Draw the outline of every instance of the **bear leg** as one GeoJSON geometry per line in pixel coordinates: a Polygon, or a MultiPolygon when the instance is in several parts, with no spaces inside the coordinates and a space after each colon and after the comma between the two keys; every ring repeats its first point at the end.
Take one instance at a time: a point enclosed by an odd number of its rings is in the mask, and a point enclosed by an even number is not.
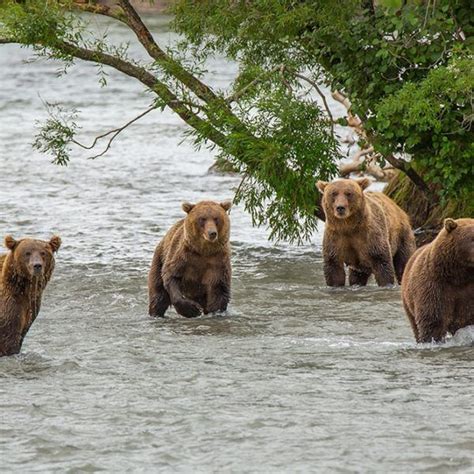
{"type": "Polygon", "coordinates": [[[9,356],[14,355],[20,353],[22,345],[22,340],[19,334],[15,333],[16,334],[5,334],[3,338],[0,341],[0,357],[5,356],[9,356]]]}
{"type": "Polygon", "coordinates": [[[357,270],[350,268],[349,271],[349,284],[351,285],[355,285],[366,286],[368,280],[370,276],[370,272],[365,272],[357,270]]]}
{"type": "Polygon", "coordinates": [[[418,315],[417,320],[418,335],[417,340],[418,343],[429,343],[433,341],[437,342],[441,342],[444,338],[446,336],[447,330],[445,322],[442,318],[433,319],[432,315],[418,315]]]}
{"type": "Polygon", "coordinates": [[[222,283],[210,289],[207,296],[207,303],[204,310],[204,314],[206,314],[221,311],[226,311],[228,304],[230,300],[230,285],[222,282],[222,283]]]}
{"type": "Polygon", "coordinates": [[[163,286],[161,288],[157,288],[152,296],[150,293],[149,306],[149,315],[153,317],[164,317],[165,312],[169,307],[171,303],[169,296],[163,286]]]}
{"type": "Polygon", "coordinates": [[[389,249],[387,252],[382,252],[373,253],[370,255],[372,262],[372,269],[376,281],[378,286],[384,286],[393,285],[395,282],[395,271],[389,249]]]}
{"type": "Polygon", "coordinates": [[[344,286],[346,277],[343,263],[338,261],[334,259],[324,259],[324,263],[323,267],[326,283],[329,286],[344,286]]]}
{"type": "Polygon", "coordinates": [[[409,259],[416,249],[415,241],[413,236],[409,234],[409,236],[402,238],[401,242],[398,249],[393,258],[393,263],[397,280],[400,285],[404,271],[409,259]]]}
{"type": "Polygon", "coordinates": [[[164,317],[164,315],[171,303],[169,295],[164,286],[162,276],[162,267],[161,248],[159,245],[155,252],[148,278],[149,298],[149,315],[153,317],[164,317]]]}
{"type": "Polygon", "coordinates": [[[403,299],[403,305],[407,316],[409,321],[416,340],[418,343],[419,337],[418,328],[413,314],[410,310],[404,298],[403,299]]]}

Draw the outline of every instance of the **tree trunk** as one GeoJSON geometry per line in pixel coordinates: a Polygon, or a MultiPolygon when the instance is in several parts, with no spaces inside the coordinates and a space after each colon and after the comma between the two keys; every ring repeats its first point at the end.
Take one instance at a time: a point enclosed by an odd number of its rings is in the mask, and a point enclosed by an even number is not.
{"type": "Polygon", "coordinates": [[[469,213],[467,208],[468,204],[459,200],[451,200],[444,203],[438,203],[433,205],[422,191],[402,172],[397,172],[385,189],[384,193],[396,202],[409,216],[413,227],[415,231],[415,235],[418,247],[432,241],[436,236],[441,228],[445,218],[450,217],[455,219],[468,216],[469,213]]]}

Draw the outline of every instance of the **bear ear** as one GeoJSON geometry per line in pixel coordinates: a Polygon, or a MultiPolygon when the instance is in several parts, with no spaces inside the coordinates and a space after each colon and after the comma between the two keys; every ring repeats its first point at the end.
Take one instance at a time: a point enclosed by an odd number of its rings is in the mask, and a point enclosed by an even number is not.
{"type": "Polygon", "coordinates": [[[53,251],[53,252],[57,252],[58,251],[60,247],[62,242],[60,237],[56,235],[50,239],[49,244],[53,251]]]}
{"type": "Polygon", "coordinates": [[[456,221],[451,218],[448,218],[444,220],[444,227],[447,231],[449,233],[455,229],[458,225],[456,221]]]}
{"type": "Polygon", "coordinates": [[[368,178],[361,178],[363,179],[359,179],[355,180],[359,185],[362,189],[363,190],[370,186],[371,182],[372,181],[368,178]]]}
{"type": "Polygon", "coordinates": [[[319,190],[321,194],[324,194],[324,191],[327,186],[329,183],[330,182],[318,181],[317,180],[316,186],[318,190],[319,190]]]}
{"type": "Polygon", "coordinates": [[[232,206],[232,201],[228,200],[221,202],[220,205],[226,212],[230,210],[232,206]]]}
{"type": "Polygon", "coordinates": [[[185,213],[189,213],[195,206],[196,205],[189,202],[183,202],[182,205],[182,209],[185,213]]]}
{"type": "Polygon", "coordinates": [[[7,235],[4,240],[5,246],[7,248],[11,250],[12,251],[15,249],[19,242],[12,237],[11,235],[7,235]]]}

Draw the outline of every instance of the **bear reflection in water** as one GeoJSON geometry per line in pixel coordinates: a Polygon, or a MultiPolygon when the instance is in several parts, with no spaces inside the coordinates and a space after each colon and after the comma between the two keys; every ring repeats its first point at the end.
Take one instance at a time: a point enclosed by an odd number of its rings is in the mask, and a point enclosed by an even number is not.
{"type": "Polygon", "coordinates": [[[19,353],[25,336],[38,315],[40,309],[42,294],[53,273],[55,261],[54,256],[61,244],[61,239],[57,236],[52,237],[49,242],[26,238],[17,241],[8,235],[5,239],[5,245],[11,251],[6,255],[1,255],[0,260],[1,275],[0,286],[0,356],[10,355],[19,353]]]}
{"type": "Polygon", "coordinates": [[[453,335],[457,330],[463,327],[474,324],[474,219],[465,218],[456,220],[446,219],[444,223],[444,227],[433,242],[418,249],[408,262],[402,284],[402,294],[403,304],[414,333],[417,342],[441,341],[449,331],[453,335]]]}
{"type": "Polygon", "coordinates": [[[226,310],[230,297],[231,278],[230,245],[229,241],[230,229],[230,221],[227,212],[231,207],[231,201],[219,203],[212,201],[203,201],[196,204],[183,203],[182,207],[187,216],[175,224],[168,232],[156,248],[148,277],[149,299],[149,315],[163,317],[169,306],[173,305],[178,313],[186,317],[196,317],[202,314],[226,310]]]}

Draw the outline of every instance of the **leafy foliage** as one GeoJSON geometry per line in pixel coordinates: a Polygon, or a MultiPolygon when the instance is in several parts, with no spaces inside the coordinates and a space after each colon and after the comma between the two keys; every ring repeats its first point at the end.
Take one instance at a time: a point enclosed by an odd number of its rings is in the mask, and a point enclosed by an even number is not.
{"type": "Polygon", "coordinates": [[[267,89],[267,93],[251,103],[259,113],[249,114],[243,119],[247,129],[260,139],[256,142],[250,142],[242,154],[241,148],[246,139],[238,133],[231,133],[228,138],[229,144],[221,153],[244,174],[242,186],[236,196],[237,201],[243,200],[255,223],[259,225],[268,223],[271,230],[270,238],[302,241],[310,237],[316,226],[315,212],[316,194],[315,182],[318,177],[328,179],[336,174],[337,170],[334,157],[338,155],[337,144],[334,138],[328,131],[327,119],[313,102],[294,97],[280,86],[273,91],[267,89]],[[240,155],[246,157],[239,160],[240,155]]]}
{"type": "Polygon", "coordinates": [[[222,52],[239,61],[241,72],[236,82],[240,87],[253,81],[258,68],[270,69],[281,64],[299,70],[306,70],[313,81],[325,81],[330,88],[343,91],[352,101],[352,111],[361,117],[368,135],[378,151],[385,153],[403,152],[413,166],[422,173],[424,180],[444,199],[473,199],[473,167],[474,157],[472,139],[473,93],[473,63],[470,48],[472,44],[473,17],[468,0],[429,2],[377,2],[374,9],[365,9],[369,2],[349,1],[344,2],[259,0],[253,2],[180,0],[175,9],[175,28],[186,36],[189,43],[211,54],[222,52]]]}
{"type": "Polygon", "coordinates": [[[57,104],[45,103],[49,117],[41,127],[35,138],[33,145],[34,148],[42,152],[53,156],[53,163],[60,165],[65,166],[69,163],[70,146],[74,139],[78,128],[77,121],[77,110],[65,110],[61,105],[57,104]]]}
{"type": "Polygon", "coordinates": [[[467,201],[474,188],[474,143],[472,139],[472,127],[474,119],[473,108],[474,60],[470,58],[462,59],[453,58],[446,66],[431,70],[424,81],[418,83],[408,82],[396,93],[380,103],[375,122],[380,149],[387,153],[402,151],[416,157],[416,161],[426,170],[426,178],[439,188],[443,197],[456,196],[467,201]]]}

